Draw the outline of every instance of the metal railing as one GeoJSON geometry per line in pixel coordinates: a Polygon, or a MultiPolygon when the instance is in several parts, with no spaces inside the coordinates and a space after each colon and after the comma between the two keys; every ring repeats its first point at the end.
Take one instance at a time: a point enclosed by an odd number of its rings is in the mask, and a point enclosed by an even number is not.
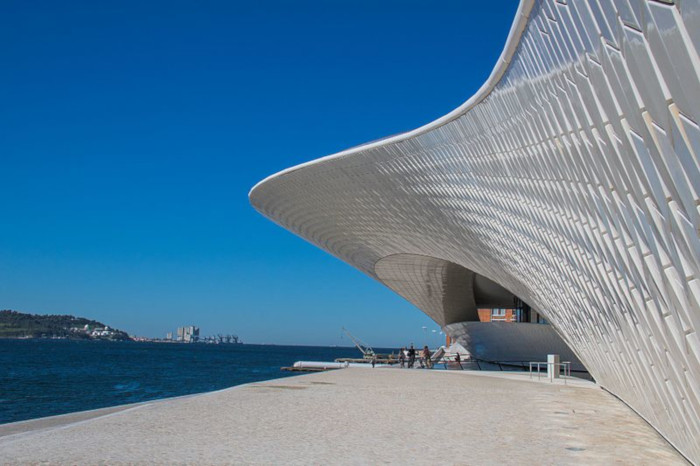
{"type": "MultiPolygon", "coordinates": [[[[544,361],[544,362],[530,361],[529,366],[530,377],[532,380],[533,372],[533,365],[537,366],[537,377],[539,381],[541,374],[540,368],[543,366],[547,366],[547,372],[549,372],[549,365],[555,366],[562,367],[564,368],[563,374],[563,378],[566,385],[567,383],[567,377],[571,377],[571,362],[564,362],[556,363],[544,361]]],[[[549,377],[551,383],[553,381],[553,377],[549,377]]]]}

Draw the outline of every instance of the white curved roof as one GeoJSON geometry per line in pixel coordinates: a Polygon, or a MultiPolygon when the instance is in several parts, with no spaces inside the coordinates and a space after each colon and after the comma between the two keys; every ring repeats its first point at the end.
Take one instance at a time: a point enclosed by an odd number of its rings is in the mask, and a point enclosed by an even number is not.
{"type": "MultiPolygon", "coordinates": [[[[453,112],[417,130],[361,146],[280,172],[257,184],[250,193],[251,204],[265,216],[378,280],[376,264],[386,257],[399,254],[425,256],[464,267],[497,282],[543,313],[601,384],[634,408],[690,459],[700,461],[700,271],[700,58],[700,5],[686,0],[675,5],[660,1],[521,1],[507,45],[489,80],[475,96],[453,112]]],[[[433,301],[416,289],[398,291],[418,304],[433,301]]],[[[409,283],[392,273],[392,281],[409,283]]]]}

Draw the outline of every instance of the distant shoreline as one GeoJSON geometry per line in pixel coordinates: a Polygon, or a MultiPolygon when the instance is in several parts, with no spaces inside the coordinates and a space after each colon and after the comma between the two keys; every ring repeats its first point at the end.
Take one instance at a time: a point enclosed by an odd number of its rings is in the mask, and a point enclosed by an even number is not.
{"type": "Polygon", "coordinates": [[[158,339],[151,339],[131,337],[123,339],[104,338],[96,337],[66,336],[60,336],[0,336],[0,340],[56,340],[102,342],[124,342],[147,343],[177,344],[188,345],[213,345],[236,346],[244,345],[244,343],[208,343],[200,341],[194,342],[186,342],[174,340],[158,339]]]}
{"type": "Polygon", "coordinates": [[[136,341],[131,338],[123,339],[98,338],[92,337],[85,337],[59,336],[0,336],[0,340],[58,340],[81,341],[110,341],[108,342],[136,341]]]}
{"type": "MultiPolygon", "coordinates": [[[[299,348],[319,348],[338,349],[342,350],[346,349],[350,350],[356,348],[353,346],[325,345],[299,344],[262,343],[222,343],[220,344],[206,343],[200,341],[189,343],[174,340],[156,339],[148,340],[131,338],[127,340],[93,339],[62,337],[51,338],[53,337],[14,337],[0,336],[0,341],[9,340],[32,340],[53,341],[58,340],[96,342],[94,341],[110,342],[156,343],[190,345],[201,346],[253,346],[276,347],[299,348]]],[[[396,348],[388,346],[374,347],[381,351],[396,349],[396,348]]]]}
{"type": "Polygon", "coordinates": [[[29,338],[64,339],[109,340],[130,340],[128,333],[91,319],[64,314],[51,314],[47,315],[26,313],[13,310],[0,310],[0,338],[24,339],[29,338]]]}

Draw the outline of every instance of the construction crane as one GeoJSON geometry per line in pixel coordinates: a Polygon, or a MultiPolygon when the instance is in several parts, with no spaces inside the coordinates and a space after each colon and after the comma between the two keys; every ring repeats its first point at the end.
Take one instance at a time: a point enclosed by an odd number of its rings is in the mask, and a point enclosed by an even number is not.
{"type": "Polygon", "coordinates": [[[373,359],[376,355],[373,349],[367,344],[353,335],[344,327],[342,327],[342,331],[347,335],[362,354],[364,359],[373,359]]]}

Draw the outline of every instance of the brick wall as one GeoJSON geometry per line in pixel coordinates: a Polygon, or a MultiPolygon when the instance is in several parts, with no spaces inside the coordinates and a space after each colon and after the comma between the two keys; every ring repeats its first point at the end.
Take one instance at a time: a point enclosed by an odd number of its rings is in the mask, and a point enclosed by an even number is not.
{"type": "Polygon", "coordinates": [[[505,315],[501,316],[492,316],[492,309],[480,308],[478,311],[479,321],[482,322],[500,321],[511,322],[516,322],[516,313],[514,309],[505,309],[505,315]]]}

